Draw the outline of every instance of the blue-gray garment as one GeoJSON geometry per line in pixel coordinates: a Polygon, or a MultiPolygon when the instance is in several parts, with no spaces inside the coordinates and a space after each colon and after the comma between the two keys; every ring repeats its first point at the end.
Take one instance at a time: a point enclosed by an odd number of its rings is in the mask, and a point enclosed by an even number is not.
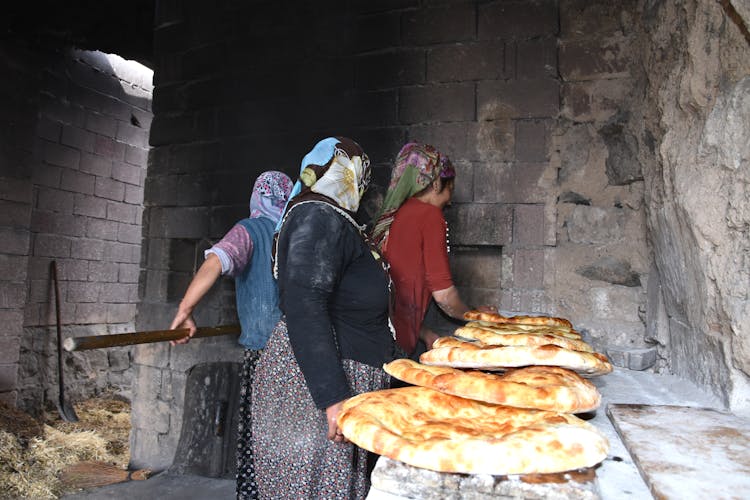
{"type": "Polygon", "coordinates": [[[271,255],[272,241],[275,223],[269,219],[264,217],[242,219],[239,223],[248,231],[253,244],[253,251],[249,264],[235,279],[236,304],[242,332],[238,342],[247,349],[257,350],[264,348],[273,329],[280,318],[281,312],[279,308],[278,289],[271,270],[271,255]]]}

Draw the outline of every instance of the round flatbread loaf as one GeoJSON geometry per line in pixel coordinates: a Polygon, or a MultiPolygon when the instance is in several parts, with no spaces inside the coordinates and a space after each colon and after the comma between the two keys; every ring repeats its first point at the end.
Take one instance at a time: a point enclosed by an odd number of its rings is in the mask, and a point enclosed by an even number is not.
{"type": "Polygon", "coordinates": [[[479,401],[516,407],[570,413],[590,412],[600,406],[601,396],[595,386],[572,371],[557,367],[543,366],[532,366],[508,371],[503,375],[492,374],[474,370],[468,371],[445,367],[424,365],[409,359],[398,359],[382,366],[387,373],[407,383],[437,390],[441,392],[479,401]]]}
{"type": "Polygon", "coordinates": [[[603,354],[570,350],[554,345],[530,346],[487,346],[479,342],[467,342],[451,337],[441,337],[433,344],[433,348],[420,356],[420,362],[427,365],[445,366],[457,368],[469,368],[494,371],[503,371],[509,368],[537,365],[564,367],[586,377],[602,375],[612,371],[612,366],[603,354]]]}
{"type": "Polygon", "coordinates": [[[346,401],[337,421],[344,435],[356,445],[373,452],[414,466],[441,472],[502,475],[513,474],[552,473],[594,466],[607,456],[609,445],[605,437],[593,426],[570,414],[523,409],[485,403],[458,397],[423,387],[402,388],[363,393],[346,401]]]}
{"type": "Polygon", "coordinates": [[[580,340],[582,335],[575,330],[567,327],[561,326],[530,325],[518,324],[504,324],[481,321],[470,321],[464,326],[478,327],[490,329],[499,333],[509,334],[520,333],[542,333],[540,334],[550,333],[568,338],[580,340]]]}
{"type": "Polygon", "coordinates": [[[479,341],[486,345],[510,346],[514,345],[519,346],[539,346],[549,344],[556,345],[568,349],[586,352],[593,352],[594,350],[589,344],[581,340],[573,339],[551,333],[539,333],[535,332],[515,333],[504,333],[500,330],[478,326],[470,326],[469,325],[455,329],[455,335],[461,337],[479,341]]]}
{"type": "Polygon", "coordinates": [[[504,316],[498,313],[487,313],[475,310],[471,310],[464,314],[464,319],[472,321],[482,321],[503,324],[520,324],[544,326],[562,326],[572,329],[572,324],[568,319],[546,316],[532,316],[528,315],[504,316]]]}

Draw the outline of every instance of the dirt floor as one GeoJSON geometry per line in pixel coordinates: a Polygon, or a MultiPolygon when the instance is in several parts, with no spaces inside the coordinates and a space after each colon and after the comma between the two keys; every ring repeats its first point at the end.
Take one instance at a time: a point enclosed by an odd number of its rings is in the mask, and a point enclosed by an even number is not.
{"type": "Polygon", "coordinates": [[[56,411],[47,411],[41,419],[35,419],[23,412],[0,402],[0,498],[37,499],[55,499],[66,493],[94,484],[106,484],[126,477],[129,458],[130,403],[111,397],[98,397],[73,404],[79,421],[74,423],[64,422],[56,411]]]}

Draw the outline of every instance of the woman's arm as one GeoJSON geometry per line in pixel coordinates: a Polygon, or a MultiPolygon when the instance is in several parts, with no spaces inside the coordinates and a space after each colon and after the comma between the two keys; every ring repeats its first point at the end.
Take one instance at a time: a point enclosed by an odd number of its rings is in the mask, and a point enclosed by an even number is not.
{"type": "Polygon", "coordinates": [[[462,300],[457,289],[453,284],[450,287],[442,290],[433,291],[432,296],[437,304],[443,312],[452,317],[458,319],[463,319],[463,314],[471,309],[462,301],[462,300]]]}
{"type": "Polygon", "coordinates": [[[196,330],[196,326],[192,316],[192,312],[197,305],[214,284],[221,274],[222,266],[218,257],[215,253],[210,253],[192,280],[183,298],[180,303],[177,313],[170,326],[170,329],[185,327],[189,329],[189,333],[187,337],[171,342],[172,345],[187,343],[194,334],[196,330]]]}

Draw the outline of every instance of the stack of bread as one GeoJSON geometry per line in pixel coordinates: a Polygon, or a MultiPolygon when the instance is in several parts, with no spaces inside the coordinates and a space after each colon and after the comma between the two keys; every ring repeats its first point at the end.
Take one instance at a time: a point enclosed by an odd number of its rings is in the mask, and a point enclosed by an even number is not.
{"type": "Polygon", "coordinates": [[[609,448],[608,440],[594,427],[573,414],[596,410],[602,398],[595,386],[585,378],[609,373],[613,368],[606,358],[581,339],[568,320],[544,316],[509,316],[471,311],[464,316],[470,322],[455,331],[455,336],[441,338],[420,357],[420,363],[401,358],[383,366],[387,373],[413,386],[361,394],[346,401],[337,422],[348,440],[370,451],[418,467],[441,472],[500,475],[554,473],[594,466],[606,458],[609,448]]]}

